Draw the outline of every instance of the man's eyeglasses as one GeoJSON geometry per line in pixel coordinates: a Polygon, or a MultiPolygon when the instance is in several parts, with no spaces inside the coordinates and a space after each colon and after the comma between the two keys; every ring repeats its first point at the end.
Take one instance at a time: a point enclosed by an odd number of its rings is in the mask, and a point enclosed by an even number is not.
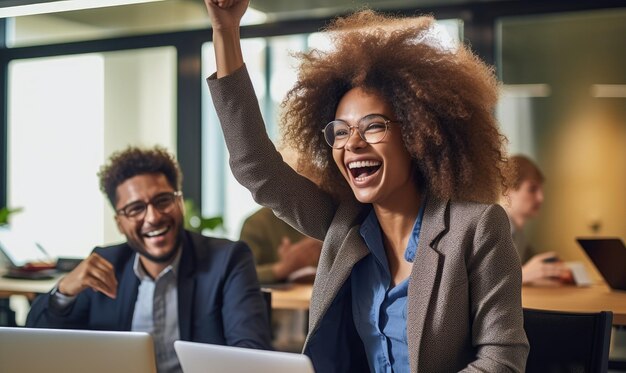
{"type": "Polygon", "coordinates": [[[328,123],[322,131],[326,141],[331,148],[339,149],[343,148],[347,143],[351,135],[353,130],[356,130],[361,138],[366,142],[370,144],[375,144],[380,142],[385,138],[390,123],[397,123],[397,121],[393,121],[380,116],[366,116],[360,120],[356,126],[352,126],[342,120],[334,120],[328,123]]]}
{"type": "Polygon", "coordinates": [[[149,201],[147,203],[143,201],[138,201],[132,202],[121,208],[116,210],[117,214],[122,215],[130,219],[136,220],[140,220],[144,218],[148,208],[148,204],[152,206],[161,213],[168,213],[172,211],[175,205],[176,199],[182,195],[182,191],[177,191],[175,192],[167,192],[159,194],[154,197],[149,201]]]}

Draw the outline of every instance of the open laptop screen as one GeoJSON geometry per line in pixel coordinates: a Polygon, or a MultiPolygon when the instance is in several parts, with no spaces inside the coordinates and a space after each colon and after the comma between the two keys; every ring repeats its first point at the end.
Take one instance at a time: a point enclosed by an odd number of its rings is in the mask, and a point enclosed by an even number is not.
{"type": "Polygon", "coordinates": [[[603,277],[609,286],[613,289],[622,290],[626,290],[626,247],[620,238],[578,238],[577,241],[581,246],[603,277]]]}
{"type": "Polygon", "coordinates": [[[152,339],[149,334],[137,332],[124,332],[50,329],[0,327],[0,372],[21,372],[108,373],[115,372],[156,373],[156,366],[152,339]]]}
{"type": "Polygon", "coordinates": [[[174,347],[184,373],[221,373],[225,372],[232,373],[314,373],[313,367],[307,355],[292,353],[258,350],[235,347],[180,341],[174,341],[174,347]]]}

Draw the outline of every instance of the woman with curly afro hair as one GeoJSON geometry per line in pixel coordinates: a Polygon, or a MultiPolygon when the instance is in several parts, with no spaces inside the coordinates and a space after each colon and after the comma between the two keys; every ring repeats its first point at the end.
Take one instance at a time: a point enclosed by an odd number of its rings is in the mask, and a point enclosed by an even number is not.
{"type": "Polygon", "coordinates": [[[316,185],[285,164],[269,139],[242,56],[238,25],[247,7],[248,0],[204,0],[212,22],[218,72],[207,79],[230,154],[230,165],[237,180],[251,191],[256,201],[272,209],[276,215],[307,235],[324,241],[310,303],[309,330],[304,349],[318,372],[446,372],[461,371],[500,372],[524,372],[529,346],[523,329],[520,262],[512,243],[506,212],[494,203],[502,186],[503,140],[493,116],[498,87],[492,71],[463,45],[455,48],[440,41],[432,17],[396,18],[365,10],[335,21],[325,31],[334,45],[330,51],[313,50],[302,55],[298,79],[284,100],[283,130],[285,142],[299,152],[299,170],[321,181],[316,185]]]}

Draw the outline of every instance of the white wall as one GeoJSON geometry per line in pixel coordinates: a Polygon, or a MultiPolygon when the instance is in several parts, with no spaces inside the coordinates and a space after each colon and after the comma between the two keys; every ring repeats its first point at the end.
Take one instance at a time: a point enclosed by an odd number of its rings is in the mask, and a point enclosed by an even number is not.
{"type": "Polygon", "coordinates": [[[11,229],[42,244],[52,256],[85,256],[96,246],[123,240],[113,221],[113,212],[99,188],[97,172],[110,154],[129,145],[150,146],[159,143],[175,154],[176,56],[174,48],[157,48],[144,50],[15,61],[10,65],[9,79],[8,176],[8,203],[10,207],[23,207],[24,211],[12,216],[11,229]]]}

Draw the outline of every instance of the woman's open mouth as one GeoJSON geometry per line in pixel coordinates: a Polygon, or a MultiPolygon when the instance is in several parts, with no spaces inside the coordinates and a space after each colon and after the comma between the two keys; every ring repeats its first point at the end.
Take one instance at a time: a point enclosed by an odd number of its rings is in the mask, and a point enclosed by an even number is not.
{"type": "Polygon", "coordinates": [[[355,181],[360,182],[365,181],[369,177],[376,173],[380,168],[383,162],[372,160],[366,160],[364,161],[355,161],[347,163],[348,169],[355,181]]]}

